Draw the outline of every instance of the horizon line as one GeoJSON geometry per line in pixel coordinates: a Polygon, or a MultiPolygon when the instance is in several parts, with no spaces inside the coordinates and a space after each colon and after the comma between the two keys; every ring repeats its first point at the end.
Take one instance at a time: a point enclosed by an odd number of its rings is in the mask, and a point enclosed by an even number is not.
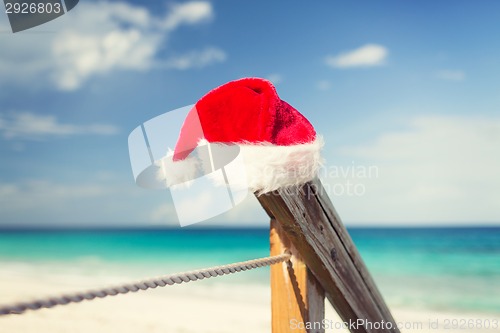
{"type": "MultiPolygon", "coordinates": [[[[149,230],[154,231],[159,231],[163,230],[167,231],[179,230],[195,231],[204,230],[268,230],[269,226],[261,225],[256,226],[248,225],[243,225],[239,226],[235,225],[228,226],[218,225],[195,225],[183,227],[172,225],[94,225],[6,225],[0,225],[0,232],[5,231],[145,231],[149,230]]],[[[345,225],[346,229],[477,229],[500,228],[500,222],[496,224],[487,223],[463,224],[440,224],[428,225],[430,224],[420,225],[413,224],[405,225],[390,225],[386,224],[368,225],[345,225]]]]}

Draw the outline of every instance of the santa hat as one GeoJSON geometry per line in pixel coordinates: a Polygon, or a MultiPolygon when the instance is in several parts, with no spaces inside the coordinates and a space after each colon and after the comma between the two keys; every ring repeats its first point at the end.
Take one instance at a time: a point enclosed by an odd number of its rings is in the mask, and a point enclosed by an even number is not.
{"type": "Polygon", "coordinates": [[[206,145],[222,148],[237,145],[242,158],[245,171],[240,178],[241,184],[260,194],[293,185],[299,185],[311,180],[316,176],[321,165],[320,152],[323,142],[307,119],[288,103],[280,99],[272,82],[258,78],[245,78],[227,83],[211,91],[199,100],[188,114],[181,129],[174,151],[169,153],[162,161],[162,176],[170,186],[192,180],[197,172],[206,168],[206,164],[193,154],[196,149],[206,145]]]}

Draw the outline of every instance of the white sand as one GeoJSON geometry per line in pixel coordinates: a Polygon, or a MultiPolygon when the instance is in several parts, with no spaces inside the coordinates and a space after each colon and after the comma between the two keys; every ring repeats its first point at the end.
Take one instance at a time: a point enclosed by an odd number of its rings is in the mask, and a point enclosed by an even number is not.
{"type": "MultiPolygon", "coordinates": [[[[78,333],[82,332],[103,333],[117,332],[124,333],[151,332],[173,333],[232,332],[270,332],[270,308],[269,291],[267,287],[253,284],[239,285],[232,283],[224,283],[224,277],[217,281],[204,281],[162,288],[71,305],[37,311],[32,311],[25,314],[0,317],[0,333],[78,333]]],[[[4,275],[0,267],[0,303],[2,304],[66,292],[109,285],[110,280],[74,279],[65,279],[45,276],[40,279],[23,276],[4,275]]],[[[495,317],[483,315],[434,313],[411,310],[391,309],[397,321],[411,325],[415,322],[422,323],[414,329],[403,329],[402,332],[446,332],[450,333],[467,332],[500,332],[500,328],[494,329],[446,329],[444,325],[446,320],[473,320],[497,319],[500,326],[500,315],[495,317]],[[429,328],[429,320],[439,321],[439,327],[429,328]]],[[[326,317],[334,326],[341,321],[328,304],[326,317]]],[[[345,331],[333,328],[325,332],[340,332],[345,331]]]]}

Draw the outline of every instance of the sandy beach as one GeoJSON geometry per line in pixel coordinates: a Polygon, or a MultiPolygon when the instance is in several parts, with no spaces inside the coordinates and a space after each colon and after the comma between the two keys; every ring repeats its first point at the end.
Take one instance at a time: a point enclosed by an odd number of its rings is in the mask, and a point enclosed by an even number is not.
{"type": "MultiPolygon", "coordinates": [[[[126,333],[149,332],[170,332],[179,333],[200,332],[213,333],[236,332],[270,332],[270,307],[269,290],[266,286],[255,284],[242,285],[224,282],[225,277],[215,281],[204,281],[146,291],[49,309],[34,311],[21,315],[0,317],[0,333],[46,333],[115,332],[126,333]]],[[[129,280],[118,281],[113,277],[96,279],[58,276],[42,276],[38,278],[0,274],[0,287],[1,303],[21,301],[38,297],[109,285],[113,282],[124,282],[129,280]]],[[[452,329],[453,323],[461,323],[473,320],[474,325],[482,324],[496,320],[500,322],[500,318],[483,314],[463,313],[444,313],[406,309],[391,309],[398,322],[407,327],[402,332],[448,332],[452,333],[465,332],[498,332],[499,328],[480,328],[452,329]]],[[[326,325],[326,332],[348,332],[340,327],[341,321],[327,302],[326,325]]]]}
{"type": "MultiPolygon", "coordinates": [[[[0,234],[0,304],[28,301],[38,298],[119,285],[156,276],[250,259],[268,255],[268,230],[155,231],[17,232],[0,234]]],[[[352,230],[351,232],[402,332],[460,333],[465,332],[499,332],[500,318],[498,299],[500,292],[499,279],[498,234],[490,230],[442,230],[438,233],[432,230],[352,230]],[[446,247],[440,246],[443,233],[449,235],[446,247]]],[[[261,268],[237,274],[90,301],[16,315],[0,317],[0,333],[104,333],[115,332],[126,333],[159,332],[178,333],[271,332],[269,269],[261,268]]],[[[325,321],[326,332],[348,332],[327,301],[325,321]]],[[[291,326],[297,327],[304,323],[290,323],[291,326]]]]}

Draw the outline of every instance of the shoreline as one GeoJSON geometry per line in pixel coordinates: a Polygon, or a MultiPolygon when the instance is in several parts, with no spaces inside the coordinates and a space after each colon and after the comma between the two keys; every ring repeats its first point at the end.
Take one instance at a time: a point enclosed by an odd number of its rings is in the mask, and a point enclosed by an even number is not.
{"type": "MultiPolygon", "coordinates": [[[[3,331],[11,333],[24,333],[93,332],[97,333],[115,331],[122,333],[151,332],[170,332],[177,333],[200,332],[234,332],[235,328],[240,332],[269,332],[271,327],[270,298],[270,287],[257,284],[227,284],[222,282],[214,283],[189,283],[102,299],[35,311],[30,311],[22,315],[13,315],[0,317],[0,326],[3,331]]],[[[390,308],[396,321],[408,327],[401,332],[432,332],[436,333],[481,332],[498,332],[499,327],[486,329],[476,327],[481,323],[496,320],[500,326],[500,315],[480,313],[436,312],[432,311],[398,308],[390,308]],[[453,328],[453,323],[468,325],[470,320],[474,327],[460,328],[453,328]]],[[[68,280],[62,284],[60,280],[45,276],[35,277],[19,276],[10,278],[0,273],[0,286],[1,304],[29,300],[36,298],[109,285],[110,280],[80,279],[68,280]]],[[[342,322],[327,301],[325,321],[326,332],[347,332],[342,326],[342,322]]]]}

